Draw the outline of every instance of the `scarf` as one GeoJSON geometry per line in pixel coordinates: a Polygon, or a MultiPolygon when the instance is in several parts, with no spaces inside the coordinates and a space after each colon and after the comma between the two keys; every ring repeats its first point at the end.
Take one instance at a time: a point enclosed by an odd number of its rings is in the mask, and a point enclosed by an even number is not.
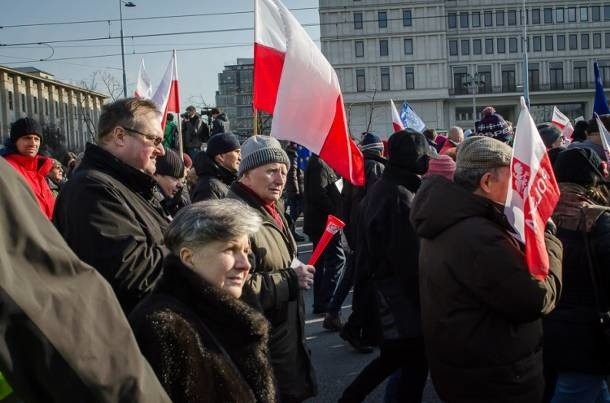
{"type": "Polygon", "coordinates": [[[560,198],[552,217],[557,227],[575,231],[582,230],[583,221],[583,214],[585,219],[584,223],[586,232],[590,232],[599,217],[605,212],[610,212],[610,208],[595,203],[587,194],[586,188],[580,185],[572,183],[559,183],[560,193],[560,198]]]}

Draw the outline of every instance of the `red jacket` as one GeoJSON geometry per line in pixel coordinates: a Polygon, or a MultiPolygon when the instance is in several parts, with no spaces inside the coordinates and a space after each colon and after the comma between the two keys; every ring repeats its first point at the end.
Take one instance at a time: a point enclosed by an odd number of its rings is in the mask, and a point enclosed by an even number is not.
{"type": "Polygon", "coordinates": [[[50,219],[52,219],[55,199],[46,181],[46,176],[52,168],[53,164],[51,159],[42,156],[30,157],[15,153],[4,155],[8,163],[23,176],[35,195],[42,211],[45,216],[50,219]]]}

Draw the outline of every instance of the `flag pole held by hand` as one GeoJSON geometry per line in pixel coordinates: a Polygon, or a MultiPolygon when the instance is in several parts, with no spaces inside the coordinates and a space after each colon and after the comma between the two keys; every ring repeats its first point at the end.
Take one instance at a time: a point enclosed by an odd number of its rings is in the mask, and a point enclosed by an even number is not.
{"type": "Polygon", "coordinates": [[[325,230],[308,262],[308,265],[315,265],[317,261],[326,248],[328,244],[334,235],[338,233],[341,229],[345,227],[345,223],[338,218],[330,214],[327,219],[325,230]]]}

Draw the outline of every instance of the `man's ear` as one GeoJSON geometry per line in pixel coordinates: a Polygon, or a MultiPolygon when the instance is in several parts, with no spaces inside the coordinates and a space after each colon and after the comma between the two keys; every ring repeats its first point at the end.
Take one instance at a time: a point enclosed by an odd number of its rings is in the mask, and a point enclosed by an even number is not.
{"type": "Polygon", "coordinates": [[[192,261],[193,257],[193,251],[188,248],[184,247],[180,249],[179,254],[180,260],[181,260],[183,264],[192,269],[194,265],[192,261]]]}
{"type": "Polygon", "coordinates": [[[487,173],[483,174],[481,178],[479,183],[479,187],[484,194],[486,194],[490,193],[491,189],[490,183],[492,179],[492,172],[485,172],[487,173]]]}

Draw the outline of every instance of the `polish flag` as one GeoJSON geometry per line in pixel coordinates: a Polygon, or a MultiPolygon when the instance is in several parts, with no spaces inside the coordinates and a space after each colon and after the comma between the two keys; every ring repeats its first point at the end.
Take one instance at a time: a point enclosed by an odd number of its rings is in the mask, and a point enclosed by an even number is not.
{"type": "Polygon", "coordinates": [[[559,190],[545,146],[539,134],[523,97],[521,97],[521,112],[518,119],[514,140],[513,153],[510,167],[511,176],[509,189],[505,207],[505,213],[510,223],[516,231],[515,237],[525,245],[525,253],[527,265],[531,274],[541,281],[548,275],[549,267],[549,261],[544,240],[544,233],[547,221],[550,217],[559,199],[559,190]]]}
{"type": "Polygon", "coordinates": [[[610,161],[610,134],[601,120],[598,114],[594,112],[594,114],[598,127],[602,144],[606,157],[607,161],[610,161]]]}
{"type": "Polygon", "coordinates": [[[362,154],[349,135],[342,95],[335,71],[299,23],[286,7],[278,0],[255,0],[254,86],[253,104],[255,109],[271,113],[273,117],[271,135],[279,139],[289,140],[302,145],[317,154],[341,175],[355,185],[364,186],[364,160],[362,154]]]}
{"type": "Polygon", "coordinates": [[[404,130],[404,126],[401,119],[399,114],[392,99],[390,99],[390,103],[392,118],[392,123],[394,132],[401,131],[399,130],[404,130]]]}
{"type": "Polygon", "coordinates": [[[134,96],[138,98],[151,99],[152,97],[152,88],[150,79],[146,71],[143,58],[142,58],[138,74],[137,82],[135,91],[134,96]]]}
{"type": "MultiPolygon", "coordinates": [[[[162,122],[162,128],[164,128],[167,116],[170,112],[180,114],[180,101],[178,81],[177,68],[176,51],[173,50],[171,59],[164,76],[155,93],[152,98],[152,102],[156,104],[158,110],[163,113],[162,122]]],[[[180,135],[178,139],[182,139],[180,135]]]]}
{"type": "Polygon", "coordinates": [[[554,106],[552,119],[551,122],[561,130],[562,130],[562,134],[564,138],[570,141],[572,140],[572,136],[574,129],[569,118],[561,112],[559,110],[556,106],[554,106]]]}

